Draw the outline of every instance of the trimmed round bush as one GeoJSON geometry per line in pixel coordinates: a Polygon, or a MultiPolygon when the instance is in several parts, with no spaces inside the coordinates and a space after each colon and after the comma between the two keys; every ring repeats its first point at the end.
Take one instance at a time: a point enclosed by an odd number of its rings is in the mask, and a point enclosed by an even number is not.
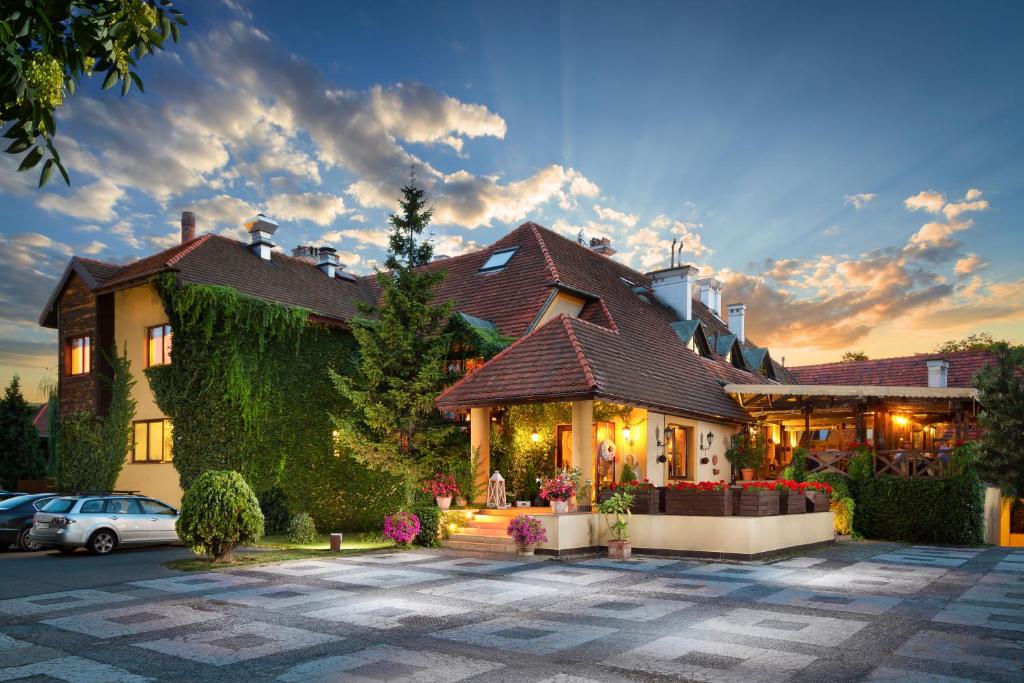
{"type": "Polygon", "coordinates": [[[307,513],[303,512],[298,514],[291,518],[288,528],[287,535],[288,541],[295,544],[304,545],[309,545],[315,543],[319,537],[317,531],[313,518],[307,513]]]}
{"type": "Polygon", "coordinates": [[[196,552],[211,555],[214,562],[227,561],[236,546],[258,540],[264,534],[264,520],[257,497],[239,472],[210,470],[200,475],[186,492],[182,502],[181,513],[176,526],[178,535],[182,542],[196,552]]]}

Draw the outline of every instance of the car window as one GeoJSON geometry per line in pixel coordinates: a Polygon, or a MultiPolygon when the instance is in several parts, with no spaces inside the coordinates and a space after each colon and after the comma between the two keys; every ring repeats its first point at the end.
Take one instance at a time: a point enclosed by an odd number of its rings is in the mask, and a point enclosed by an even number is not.
{"type": "Polygon", "coordinates": [[[109,514],[142,514],[142,510],[140,509],[137,501],[132,499],[108,499],[106,511],[109,514]]]}
{"type": "Polygon", "coordinates": [[[33,498],[28,495],[23,495],[5,499],[5,500],[0,501],[0,510],[8,510],[19,506],[31,500],[33,498]]]}
{"type": "Polygon", "coordinates": [[[99,513],[103,512],[105,500],[100,499],[86,500],[80,508],[79,512],[84,513],[99,513]]]}
{"type": "Polygon", "coordinates": [[[50,498],[42,498],[35,500],[32,504],[34,508],[38,511],[43,509],[46,504],[53,499],[52,497],[50,498]]]}
{"type": "Polygon", "coordinates": [[[167,515],[172,516],[177,514],[175,510],[166,504],[154,500],[144,499],[139,501],[141,504],[145,513],[153,515],[167,515]]]}
{"type": "Polygon", "coordinates": [[[49,513],[64,513],[70,511],[77,499],[69,498],[56,498],[50,500],[41,511],[49,513]]]}

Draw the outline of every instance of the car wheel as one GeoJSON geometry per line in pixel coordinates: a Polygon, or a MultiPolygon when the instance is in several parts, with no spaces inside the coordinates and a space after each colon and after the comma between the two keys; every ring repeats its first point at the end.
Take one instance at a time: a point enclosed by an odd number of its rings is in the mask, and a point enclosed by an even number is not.
{"type": "Polygon", "coordinates": [[[39,550],[43,547],[38,542],[32,541],[29,537],[30,529],[25,529],[19,534],[17,544],[22,551],[29,552],[34,552],[39,550]]]}
{"type": "Polygon", "coordinates": [[[117,541],[113,531],[102,529],[97,531],[90,537],[87,548],[90,553],[98,555],[104,555],[109,553],[115,548],[117,541]]]}

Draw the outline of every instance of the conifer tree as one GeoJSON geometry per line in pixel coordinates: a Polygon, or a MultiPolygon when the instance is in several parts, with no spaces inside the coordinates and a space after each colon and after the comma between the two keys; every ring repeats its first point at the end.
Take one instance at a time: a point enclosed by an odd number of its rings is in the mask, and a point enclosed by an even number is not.
{"type": "Polygon", "coordinates": [[[1008,495],[1015,497],[1024,497],[1024,380],[1021,375],[1024,370],[1024,347],[1014,347],[1004,342],[996,342],[992,348],[995,358],[995,364],[984,368],[975,375],[974,383],[979,392],[979,401],[983,407],[979,417],[981,425],[985,428],[981,443],[982,452],[977,464],[979,473],[985,482],[998,486],[1008,495]]]}
{"type": "Polygon", "coordinates": [[[15,376],[7,387],[3,398],[0,402],[0,484],[14,488],[18,479],[33,479],[43,476],[45,469],[45,462],[39,439],[39,433],[33,423],[33,409],[25,400],[21,392],[19,376],[15,376]]]}
{"type": "Polygon", "coordinates": [[[448,380],[445,363],[451,340],[446,328],[453,308],[450,303],[434,304],[435,290],[447,274],[441,269],[422,269],[433,257],[433,244],[422,236],[433,214],[425,205],[425,194],[412,177],[402,189],[401,212],[390,217],[391,229],[385,269],[377,271],[380,304],[361,306],[361,316],[352,320],[352,332],[358,346],[354,372],[333,377],[348,409],[333,417],[339,449],[369,467],[402,477],[411,492],[414,482],[446,456],[458,432],[454,425],[442,419],[433,402],[448,380]]]}

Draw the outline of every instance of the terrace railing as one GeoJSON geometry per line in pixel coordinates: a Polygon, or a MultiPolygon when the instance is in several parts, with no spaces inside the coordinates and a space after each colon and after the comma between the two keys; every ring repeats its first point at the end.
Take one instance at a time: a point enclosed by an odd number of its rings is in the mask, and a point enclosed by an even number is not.
{"type": "MultiPolygon", "coordinates": [[[[950,460],[950,451],[931,451],[905,449],[897,450],[877,451],[874,459],[875,473],[918,478],[925,478],[947,476],[950,460]]],[[[828,472],[846,474],[849,469],[850,460],[857,453],[854,451],[821,451],[808,453],[806,464],[807,473],[824,473],[828,472]]]]}

